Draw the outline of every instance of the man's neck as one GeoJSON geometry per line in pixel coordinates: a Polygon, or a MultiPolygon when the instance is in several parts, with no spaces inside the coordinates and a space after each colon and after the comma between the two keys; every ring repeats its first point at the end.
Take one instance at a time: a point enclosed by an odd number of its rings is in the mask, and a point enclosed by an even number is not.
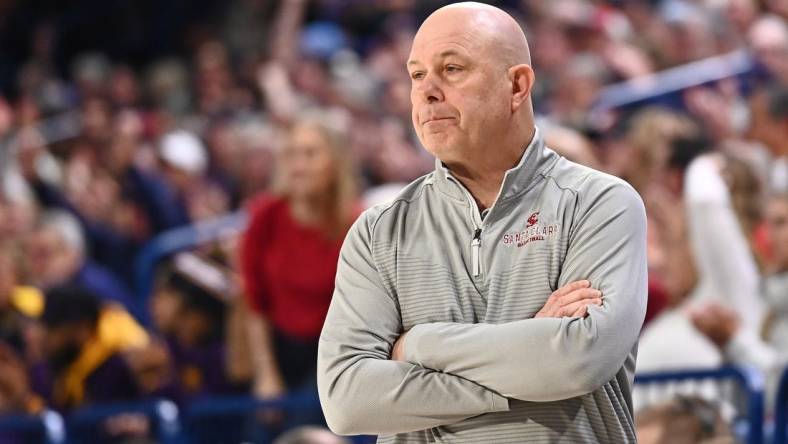
{"type": "Polygon", "coordinates": [[[499,194],[506,172],[518,164],[535,135],[535,129],[533,129],[526,143],[521,143],[497,153],[488,153],[477,162],[460,163],[447,165],[453,176],[463,184],[473,197],[481,211],[492,207],[499,194]]]}
{"type": "Polygon", "coordinates": [[[506,170],[492,173],[482,174],[475,174],[460,168],[454,169],[450,168],[454,177],[461,182],[470,193],[476,202],[480,211],[490,208],[494,203],[497,197],[501,187],[506,170]]]}

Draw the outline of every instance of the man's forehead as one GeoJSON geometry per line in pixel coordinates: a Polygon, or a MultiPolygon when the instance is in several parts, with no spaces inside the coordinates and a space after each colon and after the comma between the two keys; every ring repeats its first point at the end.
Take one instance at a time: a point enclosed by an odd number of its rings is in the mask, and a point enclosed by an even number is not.
{"type": "Polygon", "coordinates": [[[408,60],[408,65],[412,65],[420,63],[427,63],[433,60],[446,58],[454,56],[465,57],[470,55],[468,50],[459,45],[453,44],[444,44],[423,48],[416,48],[414,45],[408,60]]]}
{"type": "Polygon", "coordinates": [[[472,57],[478,56],[482,49],[483,43],[481,37],[470,32],[466,31],[448,32],[445,31],[440,34],[426,35],[417,35],[414,40],[408,62],[409,65],[416,62],[425,63],[431,60],[449,57],[451,56],[472,57]]]}

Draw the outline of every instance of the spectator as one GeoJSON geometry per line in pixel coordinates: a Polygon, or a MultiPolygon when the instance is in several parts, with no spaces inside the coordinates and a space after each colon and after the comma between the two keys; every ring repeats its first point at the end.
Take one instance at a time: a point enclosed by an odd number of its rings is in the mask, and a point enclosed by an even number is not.
{"type": "Polygon", "coordinates": [[[103,305],[100,299],[85,289],[73,287],[56,287],[47,291],[44,311],[41,319],[46,330],[44,339],[46,355],[46,362],[37,366],[34,375],[36,390],[56,408],[66,410],[97,402],[131,400],[139,396],[140,392],[133,374],[121,352],[130,348],[144,346],[148,341],[146,333],[123,312],[116,308],[103,305]]]}
{"type": "Polygon", "coordinates": [[[692,321],[695,327],[719,348],[727,360],[736,364],[752,365],[761,369],[767,376],[769,406],[775,394],[782,369],[788,361],[788,350],[785,333],[788,323],[788,311],[785,306],[788,299],[788,219],[788,195],[776,195],[770,199],[766,213],[766,222],[772,249],[772,273],[762,282],[763,297],[766,307],[766,316],[763,330],[766,342],[754,340],[750,331],[742,320],[743,316],[724,304],[713,302],[692,313],[692,321]]]}
{"type": "Polygon", "coordinates": [[[747,329],[757,333],[760,329],[763,314],[758,285],[760,273],[752,248],[752,236],[755,225],[759,219],[761,198],[759,183],[750,166],[740,159],[718,154],[708,154],[698,158],[689,166],[685,182],[685,190],[693,252],[697,262],[701,281],[696,300],[713,299],[741,313],[747,329]]]}
{"type": "Polygon", "coordinates": [[[788,26],[785,19],[772,15],[763,15],[749,30],[747,36],[749,44],[755,54],[757,62],[762,66],[769,81],[774,81],[784,85],[788,82],[788,61],[785,60],[788,53],[788,26]]]}
{"type": "Polygon", "coordinates": [[[176,130],[164,135],[159,143],[159,156],[162,161],[163,170],[166,178],[166,182],[171,188],[171,193],[176,196],[173,203],[175,207],[170,209],[173,214],[173,222],[175,226],[188,223],[190,219],[186,200],[189,193],[201,180],[208,167],[208,160],[207,153],[201,141],[192,133],[182,130],[176,130]]]}
{"type": "Polygon", "coordinates": [[[143,238],[143,231],[138,225],[135,208],[123,195],[120,185],[101,167],[92,167],[86,156],[75,155],[71,157],[65,168],[65,185],[62,191],[55,181],[46,178],[39,172],[38,163],[49,154],[42,140],[35,144],[19,147],[19,157],[20,172],[31,189],[38,204],[48,209],[61,210],[70,214],[79,221],[85,236],[87,253],[99,264],[107,268],[123,280],[125,285],[130,285],[133,279],[128,266],[133,259],[143,238]]]}
{"type": "Polygon", "coordinates": [[[609,163],[615,168],[612,172],[628,181],[641,195],[646,196],[649,191],[649,187],[660,186],[672,152],[671,145],[675,139],[692,137],[698,133],[698,129],[687,116],[666,109],[656,108],[645,108],[632,116],[625,137],[625,143],[617,149],[616,158],[609,163]]]}
{"type": "Polygon", "coordinates": [[[225,271],[215,264],[190,253],[181,253],[174,258],[172,268],[155,294],[152,305],[154,322],[159,332],[164,335],[174,366],[178,390],[185,400],[204,395],[228,393],[245,388],[242,381],[234,381],[229,370],[229,339],[226,333],[230,307],[234,303],[230,299],[234,293],[225,271]]]}
{"type": "Polygon", "coordinates": [[[53,210],[43,214],[30,236],[27,246],[29,254],[27,261],[34,284],[40,288],[47,289],[62,285],[79,285],[89,289],[102,299],[119,303],[128,310],[134,311],[136,307],[133,297],[127,288],[110,272],[94,262],[87,255],[82,229],[74,217],[65,212],[53,210]]]}
{"type": "Polygon", "coordinates": [[[190,184],[198,182],[195,177],[200,177],[207,166],[206,154],[200,141],[192,133],[176,131],[168,134],[160,140],[156,150],[142,138],[145,125],[154,126],[152,117],[146,123],[143,116],[128,109],[119,113],[114,123],[115,138],[108,149],[100,152],[98,158],[101,167],[93,166],[95,168],[106,168],[111,176],[116,179],[120,193],[118,197],[128,201],[134,214],[143,221],[144,227],[126,227],[126,231],[142,239],[169,229],[179,227],[189,223],[190,217],[185,196],[190,184]]]}
{"type": "MultiPolygon", "coordinates": [[[[607,166],[616,174],[624,178],[637,189],[644,199],[649,223],[648,236],[649,291],[646,325],[664,310],[677,307],[694,288],[697,282],[697,275],[689,244],[686,213],[682,203],[683,176],[690,161],[701,152],[707,149],[707,142],[698,129],[685,115],[662,108],[647,107],[627,117],[620,124],[619,133],[608,148],[609,152],[607,166]]],[[[647,347],[642,355],[648,357],[650,352],[647,347]]]]}
{"type": "MultiPolygon", "coordinates": [[[[717,347],[699,330],[690,313],[711,310],[709,302],[735,310],[742,314],[742,340],[754,348],[760,348],[758,337],[764,313],[758,285],[760,274],[751,245],[752,230],[757,219],[759,196],[752,170],[741,160],[718,153],[711,153],[695,158],[688,167],[684,181],[684,196],[687,214],[688,231],[693,260],[698,272],[698,285],[675,307],[643,333],[639,353],[639,369],[644,370],[708,367],[719,365],[724,359],[717,347]]],[[[707,316],[713,318],[719,315],[717,310],[707,316]]],[[[674,270],[672,279],[677,277],[674,270]]]]}
{"type": "Polygon", "coordinates": [[[342,138],[333,130],[315,120],[304,120],[295,125],[290,132],[288,141],[280,155],[274,194],[261,196],[250,207],[250,224],[242,239],[240,265],[248,304],[251,308],[248,323],[255,369],[254,393],[261,398],[277,397],[287,392],[315,385],[317,347],[318,339],[333,291],[335,269],[343,237],[357,213],[354,177],[342,138]]]}

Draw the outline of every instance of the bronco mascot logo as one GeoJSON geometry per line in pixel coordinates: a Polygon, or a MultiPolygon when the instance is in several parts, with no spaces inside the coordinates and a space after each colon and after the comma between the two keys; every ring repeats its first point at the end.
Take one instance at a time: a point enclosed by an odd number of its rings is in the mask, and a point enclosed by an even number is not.
{"type": "Polygon", "coordinates": [[[526,227],[530,227],[534,225],[538,222],[538,217],[539,213],[538,211],[534,213],[527,219],[527,223],[526,227]]]}

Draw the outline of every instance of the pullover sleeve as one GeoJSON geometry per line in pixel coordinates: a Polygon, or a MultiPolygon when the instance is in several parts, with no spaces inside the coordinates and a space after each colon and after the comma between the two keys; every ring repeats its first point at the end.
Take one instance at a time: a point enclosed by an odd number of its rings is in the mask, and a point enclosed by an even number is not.
{"type": "Polygon", "coordinates": [[[419,365],[471,380],[507,397],[530,401],[556,401],[590,393],[614,378],[635,346],[645,314],[647,294],[646,236],[646,217],[641,199],[631,187],[616,181],[598,191],[585,193],[590,202],[578,201],[578,208],[570,235],[568,251],[559,277],[559,286],[578,280],[587,279],[604,294],[602,307],[590,306],[586,318],[549,318],[527,319],[501,324],[428,323],[415,326],[409,332],[404,345],[406,360],[419,365]]]}
{"type": "Polygon", "coordinates": [[[391,348],[402,332],[400,312],[396,300],[386,289],[372,257],[370,217],[367,212],[352,227],[341,250],[334,294],[319,342],[318,359],[318,388],[325,417],[331,430],[339,434],[392,434],[420,430],[453,423],[485,413],[508,410],[508,400],[496,393],[469,380],[409,363],[389,360],[391,348]]]}

